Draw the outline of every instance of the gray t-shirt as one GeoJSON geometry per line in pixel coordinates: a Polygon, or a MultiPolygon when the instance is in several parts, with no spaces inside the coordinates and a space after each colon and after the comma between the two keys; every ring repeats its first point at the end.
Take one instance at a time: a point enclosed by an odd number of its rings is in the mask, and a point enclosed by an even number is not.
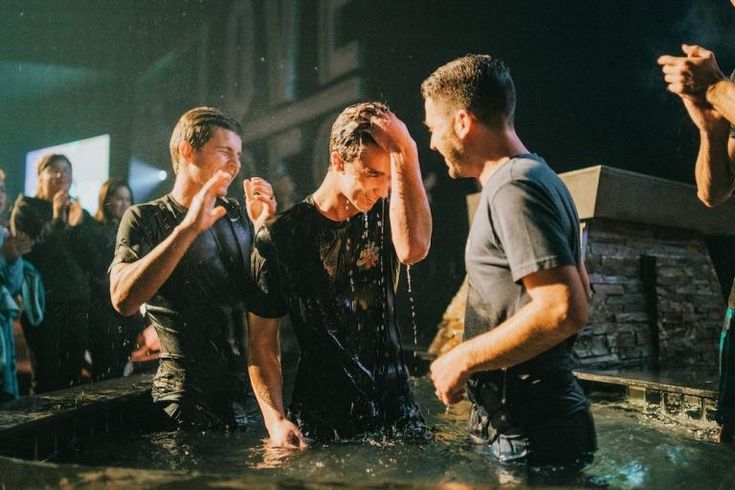
{"type": "MultiPolygon", "coordinates": [[[[567,265],[577,266],[581,260],[579,220],[573,200],[564,184],[543,159],[533,153],[513,157],[493,174],[484,185],[480,201],[471,226],[466,248],[466,267],[469,280],[469,291],[465,323],[465,338],[470,338],[491,330],[513,315],[530,300],[521,279],[535,272],[567,265]]],[[[513,422],[522,425],[541,415],[545,419],[571,414],[587,406],[584,394],[571,373],[571,354],[572,338],[527,361],[509,369],[506,377],[499,371],[481,373],[469,383],[470,394],[480,396],[475,384],[479,381],[493,383],[500,393],[504,392],[513,422]]]]}

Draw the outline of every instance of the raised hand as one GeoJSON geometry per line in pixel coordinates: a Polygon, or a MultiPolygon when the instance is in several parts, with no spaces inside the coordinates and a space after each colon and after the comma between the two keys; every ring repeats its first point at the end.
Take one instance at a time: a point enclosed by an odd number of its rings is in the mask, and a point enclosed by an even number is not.
{"type": "Polygon", "coordinates": [[[67,210],[67,221],[69,225],[73,227],[76,226],[82,222],[84,216],[83,214],[83,210],[79,202],[75,200],[68,205],[67,210]]]}
{"type": "Polygon", "coordinates": [[[246,200],[246,210],[257,231],[266,221],[274,216],[276,212],[277,205],[271,184],[258,176],[243,180],[243,188],[246,200]]]}
{"type": "Polygon", "coordinates": [[[215,206],[216,198],[225,196],[232,177],[229,173],[220,170],[208,180],[194,197],[187,213],[182,222],[182,227],[191,228],[198,234],[210,228],[217,221],[227,213],[223,206],[215,206]]]}
{"type": "Polygon", "coordinates": [[[6,239],[0,251],[0,252],[7,262],[13,263],[21,256],[31,251],[33,244],[33,240],[27,235],[21,232],[14,235],[9,235],[6,239]]]}
{"type": "Polygon", "coordinates": [[[67,222],[67,213],[69,205],[69,196],[67,190],[58,190],[54,195],[52,201],[53,219],[59,219],[64,222],[67,222]]]}
{"type": "Polygon", "coordinates": [[[715,83],[726,78],[719,68],[713,52],[699,46],[683,44],[682,50],[686,56],[680,57],[666,55],[659,57],[657,61],[662,67],[662,71],[669,91],[683,97],[703,102],[706,90],[715,83]]]}

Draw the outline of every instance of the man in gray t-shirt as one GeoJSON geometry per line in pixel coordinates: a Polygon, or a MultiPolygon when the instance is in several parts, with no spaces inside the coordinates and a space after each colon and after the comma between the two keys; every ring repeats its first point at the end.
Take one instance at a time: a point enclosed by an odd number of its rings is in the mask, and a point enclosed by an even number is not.
{"type": "Polygon", "coordinates": [[[432,364],[431,371],[438,398],[449,405],[463,398],[465,382],[472,405],[470,429],[474,442],[488,444],[500,461],[524,461],[534,466],[559,465],[577,468],[591,461],[596,447],[594,423],[585,396],[571,372],[571,348],[576,333],[586,324],[589,286],[581,258],[578,217],[572,198],[559,178],[539,156],[530,153],[519,139],[513,125],[515,90],[506,65],[486,55],[467,55],[438,68],[422,85],[428,127],[432,134],[431,147],[442,154],[452,177],[475,177],[483,186],[482,196],[471,227],[466,248],[466,263],[469,285],[464,342],[432,364]]]}

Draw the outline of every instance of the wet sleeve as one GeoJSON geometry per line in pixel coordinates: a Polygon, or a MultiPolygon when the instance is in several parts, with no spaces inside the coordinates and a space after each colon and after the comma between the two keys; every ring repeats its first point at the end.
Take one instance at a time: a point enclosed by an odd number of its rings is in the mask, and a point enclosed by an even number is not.
{"type": "Polygon", "coordinates": [[[145,231],[145,223],[141,216],[139,209],[134,206],[127,209],[120,222],[116,243],[114,256],[110,268],[119,263],[131,263],[137,261],[147,253],[151,247],[150,241],[145,231]]]}
{"type": "Polygon", "coordinates": [[[554,204],[550,196],[533,182],[513,181],[502,186],[493,197],[490,206],[494,231],[500,244],[506,255],[513,279],[517,282],[527,275],[542,270],[547,270],[566,265],[576,265],[574,254],[561,220],[561,211],[554,204]]]}
{"type": "Polygon", "coordinates": [[[250,312],[265,318],[280,318],[288,313],[287,305],[282,293],[277,265],[277,255],[270,231],[267,227],[263,227],[256,235],[251,256],[250,269],[254,286],[254,294],[250,304],[250,312]]]}

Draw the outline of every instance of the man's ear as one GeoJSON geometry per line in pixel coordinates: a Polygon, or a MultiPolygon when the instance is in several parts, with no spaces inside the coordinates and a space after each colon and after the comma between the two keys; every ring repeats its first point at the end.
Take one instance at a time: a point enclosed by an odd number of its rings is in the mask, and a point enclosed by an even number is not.
{"type": "Polygon", "coordinates": [[[191,161],[193,155],[194,149],[192,145],[186,140],[180,142],[178,147],[179,153],[179,163],[186,161],[191,161]]]}
{"type": "Polygon", "coordinates": [[[330,164],[333,169],[338,172],[342,172],[344,169],[344,159],[340,156],[338,152],[334,151],[330,155],[330,164]]]}
{"type": "Polygon", "coordinates": [[[456,113],[454,117],[453,124],[453,128],[455,133],[460,139],[464,139],[471,130],[474,123],[473,117],[468,111],[464,109],[459,109],[456,113]]]}

